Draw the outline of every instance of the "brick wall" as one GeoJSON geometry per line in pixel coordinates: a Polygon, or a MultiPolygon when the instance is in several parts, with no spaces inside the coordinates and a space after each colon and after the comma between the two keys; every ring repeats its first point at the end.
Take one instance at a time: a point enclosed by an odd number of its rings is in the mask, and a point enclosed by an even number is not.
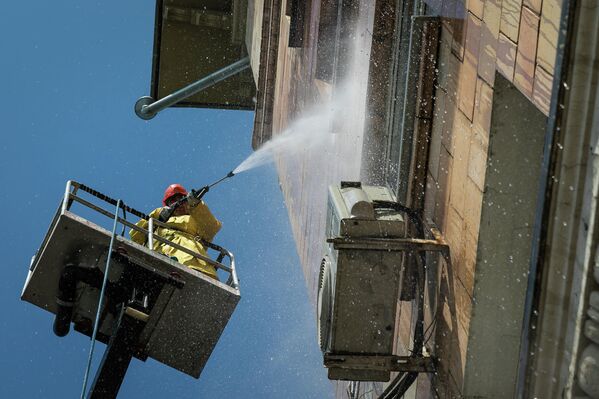
{"type": "MultiPolygon", "coordinates": [[[[443,20],[438,65],[439,72],[429,159],[426,198],[426,212],[437,223],[451,247],[453,270],[443,268],[441,280],[446,280],[449,300],[443,304],[442,318],[437,326],[436,352],[441,352],[441,371],[437,386],[439,397],[459,397],[463,390],[465,367],[469,356],[477,356],[467,353],[478,241],[489,140],[495,73],[500,73],[511,82],[544,114],[548,114],[556,52],[561,0],[444,0],[437,3],[437,10],[443,15],[443,20]]],[[[429,397],[423,391],[421,397],[429,397]]]]}
{"type": "MultiPolygon", "coordinates": [[[[425,212],[437,223],[451,247],[453,268],[439,267],[440,292],[447,300],[441,302],[434,340],[436,347],[430,349],[443,353],[440,370],[436,379],[421,378],[418,383],[418,397],[430,397],[436,388],[438,397],[456,397],[462,394],[469,353],[467,353],[479,234],[496,71],[508,79],[543,113],[548,113],[554,69],[561,5],[561,0],[427,0],[429,13],[443,16],[438,62],[438,86],[436,90],[427,179],[425,212]]],[[[363,124],[355,115],[344,115],[350,123],[357,122],[340,136],[342,144],[334,153],[298,153],[296,157],[278,160],[277,166],[299,255],[311,298],[315,299],[318,265],[322,250],[327,185],[342,178],[358,178],[363,124]],[[335,164],[338,154],[350,161],[347,165],[335,164]]],[[[281,133],[290,122],[314,101],[336,95],[334,85],[315,79],[319,10],[324,2],[313,0],[307,4],[305,45],[301,48],[288,48],[289,21],[284,8],[287,2],[281,2],[280,35],[277,39],[278,50],[274,100],[272,111],[273,134],[281,133]]],[[[351,28],[362,41],[373,40],[368,19],[362,19],[351,28]]],[[[380,129],[385,118],[369,119],[368,129],[380,129]]],[[[403,317],[398,329],[409,335],[409,318],[403,317]]],[[[355,1],[366,10],[373,11],[374,2],[355,1]]],[[[368,81],[368,71],[354,75],[357,81],[368,81]]],[[[365,48],[360,54],[362,64],[368,65],[368,53],[365,48]]],[[[435,316],[430,308],[426,318],[428,324],[435,316]]],[[[399,311],[409,313],[408,307],[403,305],[399,311]]],[[[397,352],[405,351],[398,343],[397,352]]]]}

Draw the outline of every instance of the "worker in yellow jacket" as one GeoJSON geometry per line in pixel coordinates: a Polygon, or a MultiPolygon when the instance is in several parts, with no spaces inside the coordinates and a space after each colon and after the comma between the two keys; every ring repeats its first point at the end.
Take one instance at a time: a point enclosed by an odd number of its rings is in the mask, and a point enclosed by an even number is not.
{"type": "MultiPolygon", "coordinates": [[[[154,230],[156,234],[174,243],[206,256],[208,252],[200,240],[211,241],[222,226],[221,222],[217,220],[203,201],[197,198],[202,196],[194,190],[190,193],[182,186],[178,184],[171,184],[165,191],[163,201],[164,207],[153,210],[148,216],[166,223],[169,227],[159,227],[154,230]]],[[[199,271],[213,278],[218,279],[215,267],[187,253],[154,239],[154,250],[175,259],[180,263],[199,271]]],[[[132,240],[140,244],[145,245],[147,241],[147,235],[131,229],[129,233],[132,240]]],[[[144,229],[148,229],[148,221],[143,219],[135,224],[144,229]]]]}

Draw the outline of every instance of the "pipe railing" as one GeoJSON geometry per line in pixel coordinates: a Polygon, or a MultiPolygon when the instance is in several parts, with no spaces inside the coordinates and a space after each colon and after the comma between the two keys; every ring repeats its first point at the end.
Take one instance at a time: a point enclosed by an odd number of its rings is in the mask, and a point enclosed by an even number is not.
{"type": "MultiPolygon", "coordinates": [[[[150,238],[151,237],[153,242],[155,240],[157,241],[183,251],[218,268],[222,269],[226,271],[231,272],[231,268],[213,260],[212,259],[194,251],[180,245],[172,242],[154,233],[149,234],[150,230],[150,226],[148,226],[148,230],[142,229],[148,236],[148,247],[153,250],[153,246],[149,246],[150,238]]],[[[162,222],[153,218],[148,221],[152,223],[152,229],[156,225],[161,226],[159,227],[169,228],[168,224],[162,222]]]]}
{"type": "Polygon", "coordinates": [[[135,231],[140,232],[146,236],[148,247],[153,250],[154,244],[157,241],[177,249],[186,253],[201,261],[205,262],[230,274],[226,284],[236,289],[239,287],[235,266],[235,262],[233,254],[224,248],[215,244],[196,237],[196,240],[205,246],[219,252],[218,261],[213,260],[209,257],[175,243],[156,234],[154,230],[158,227],[170,228],[167,224],[162,222],[143,213],[127,206],[121,205],[126,211],[149,221],[147,230],[118,216],[111,212],[104,209],[99,206],[76,195],[79,189],[97,198],[110,204],[117,201],[109,197],[77,182],[69,180],[67,183],[63,200],[60,209],[62,213],[69,212],[73,202],[77,202],[88,208],[97,212],[135,231]],[[229,266],[221,263],[224,258],[229,258],[229,266]]]}

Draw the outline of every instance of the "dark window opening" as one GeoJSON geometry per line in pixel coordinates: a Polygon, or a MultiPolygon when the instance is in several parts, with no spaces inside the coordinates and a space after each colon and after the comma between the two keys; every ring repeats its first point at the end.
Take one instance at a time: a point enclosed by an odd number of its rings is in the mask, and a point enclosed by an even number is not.
{"type": "Polygon", "coordinates": [[[333,79],[334,64],[336,45],[336,35],[338,22],[339,8],[339,0],[323,0],[320,5],[320,12],[319,27],[317,45],[317,59],[315,77],[326,82],[331,83],[333,79]]]}
{"type": "Polygon", "coordinates": [[[403,114],[404,106],[405,84],[406,86],[409,57],[409,43],[411,28],[411,18],[414,11],[413,2],[409,1],[405,1],[402,5],[397,18],[395,31],[393,56],[391,64],[391,77],[389,99],[387,106],[387,127],[388,135],[387,164],[385,168],[385,179],[387,184],[395,193],[400,201],[400,171],[402,158],[401,154],[402,144],[401,118],[403,114]]]}
{"type": "MultiPolygon", "coordinates": [[[[391,67],[391,79],[388,98],[386,127],[387,133],[387,153],[385,169],[385,182],[396,194],[398,201],[408,205],[414,201],[421,202],[424,193],[423,187],[425,177],[416,174],[419,166],[421,171],[425,170],[427,152],[426,148],[421,148],[429,132],[432,114],[434,69],[439,32],[439,20],[434,17],[414,16],[415,6],[413,2],[404,2],[396,27],[395,45],[391,67]]],[[[423,204],[412,204],[419,206],[423,204]]]]}
{"type": "Polygon", "coordinates": [[[306,2],[298,0],[287,0],[286,9],[286,15],[290,17],[290,26],[288,47],[302,47],[304,42],[304,27],[306,8],[307,7],[306,2]]]}

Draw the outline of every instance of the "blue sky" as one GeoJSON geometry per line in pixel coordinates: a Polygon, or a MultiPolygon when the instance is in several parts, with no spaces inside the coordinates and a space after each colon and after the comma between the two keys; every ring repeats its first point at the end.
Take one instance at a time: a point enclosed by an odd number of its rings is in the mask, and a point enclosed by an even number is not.
{"type": "MultiPolygon", "coordinates": [[[[154,6],[151,2],[98,3],[69,1],[55,2],[32,1],[6,3],[0,16],[0,77],[3,89],[0,104],[0,177],[4,227],[0,232],[3,254],[0,300],[3,305],[0,329],[0,370],[3,374],[0,397],[23,398],[76,397],[80,392],[90,339],[72,331],[65,339],[53,336],[51,315],[19,299],[30,259],[41,242],[69,178],[80,181],[144,211],[158,207],[165,186],[175,181],[196,188],[223,176],[249,155],[253,116],[250,112],[185,109],[168,109],[148,123],[140,120],[132,113],[136,98],[149,93],[154,6]]],[[[198,381],[153,361],[143,363],[133,359],[120,397],[237,398],[320,398],[332,396],[332,388],[326,377],[316,339],[315,316],[310,305],[274,168],[270,166],[243,173],[211,191],[205,199],[225,225],[216,241],[235,253],[243,298],[198,381]]],[[[94,359],[99,360],[105,347],[98,345],[94,359]]]]}

